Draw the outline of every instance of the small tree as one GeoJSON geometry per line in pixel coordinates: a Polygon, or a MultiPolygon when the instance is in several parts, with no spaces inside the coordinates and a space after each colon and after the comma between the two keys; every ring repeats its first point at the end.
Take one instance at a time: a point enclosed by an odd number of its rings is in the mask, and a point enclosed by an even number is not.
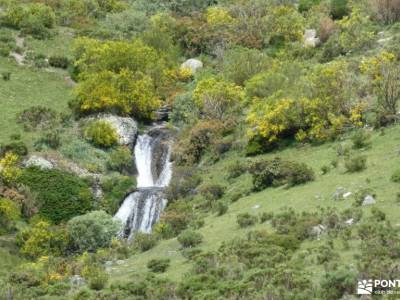
{"type": "Polygon", "coordinates": [[[112,238],[116,236],[121,226],[120,222],[114,219],[109,215],[103,211],[94,211],[84,215],[75,217],[67,223],[67,230],[71,237],[72,246],[77,252],[94,251],[99,248],[107,247],[111,244],[112,238]]]}

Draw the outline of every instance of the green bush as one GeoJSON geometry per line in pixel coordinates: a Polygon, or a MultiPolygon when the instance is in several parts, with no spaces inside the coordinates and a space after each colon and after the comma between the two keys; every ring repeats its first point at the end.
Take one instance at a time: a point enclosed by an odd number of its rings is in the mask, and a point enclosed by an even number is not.
{"type": "Polygon", "coordinates": [[[138,232],[136,234],[135,232],[134,240],[133,244],[134,248],[138,249],[139,251],[144,252],[149,250],[156,246],[158,242],[158,239],[156,235],[138,232]]]}
{"type": "Polygon", "coordinates": [[[242,213],[238,215],[237,216],[237,222],[241,228],[252,226],[257,223],[257,216],[249,214],[250,213],[242,213]]]}
{"type": "Polygon", "coordinates": [[[17,204],[13,201],[8,199],[0,198],[0,234],[2,234],[6,233],[14,228],[15,224],[15,223],[20,217],[20,209],[17,204]]]}
{"type": "Polygon", "coordinates": [[[322,0],[300,0],[299,3],[298,10],[301,12],[305,12],[309,10],[314,6],[318,5],[321,1],[322,0]]]}
{"type": "Polygon", "coordinates": [[[133,156],[129,148],[125,147],[119,147],[111,151],[107,165],[108,169],[112,171],[117,171],[123,174],[131,174],[134,166],[133,160],[133,156]]]}
{"type": "Polygon", "coordinates": [[[110,123],[106,121],[100,120],[93,120],[88,124],[84,130],[84,135],[87,140],[98,146],[103,147],[109,147],[113,146],[117,143],[118,139],[117,133],[110,123]]]}
{"type": "Polygon", "coordinates": [[[334,19],[340,19],[347,15],[348,15],[349,11],[348,0],[331,0],[331,14],[334,19]]]}
{"type": "Polygon", "coordinates": [[[50,56],[48,60],[50,66],[63,69],[67,69],[69,65],[69,60],[68,58],[63,56],[59,56],[55,55],[56,56],[50,56]]]}
{"type": "Polygon", "coordinates": [[[171,201],[177,200],[180,198],[184,198],[190,195],[195,193],[196,188],[201,182],[201,177],[197,173],[197,169],[193,167],[187,167],[181,166],[176,168],[175,166],[172,179],[169,185],[166,190],[166,195],[168,200],[171,201]]]}
{"type": "Polygon", "coordinates": [[[228,210],[229,208],[227,204],[221,201],[218,201],[216,204],[216,208],[215,208],[217,212],[217,215],[220,216],[224,215],[228,210]]]}
{"type": "Polygon", "coordinates": [[[189,248],[194,247],[198,245],[202,242],[203,238],[203,236],[199,233],[189,229],[184,231],[178,236],[178,242],[181,244],[183,248],[189,248]]]}
{"type": "Polygon", "coordinates": [[[16,154],[21,157],[22,157],[28,154],[28,150],[27,147],[24,142],[20,141],[13,141],[8,144],[2,145],[0,147],[0,157],[2,157],[8,152],[12,152],[16,154]]]}
{"type": "Polygon", "coordinates": [[[184,93],[186,94],[181,94],[175,97],[172,107],[172,111],[170,114],[170,118],[173,124],[182,128],[184,125],[193,124],[195,123],[199,116],[199,110],[192,97],[191,93],[184,93]]]}
{"type": "Polygon", "coordinates": [[[393,182],[400,183],[400,169],[398,169],[392,174],[391,179],[393,182]]]}
{"type": "Polygon", "coordinates": [[[303,163],[299,163],[290,161],[284,161],[278,158],[269,161],[265,160],[256,161],[251,165],[249,170],[253,177],[253,184],[254,190],[259,191],[268,187],[273,186],[278,186],[286,184],[293,186],[305,183],[314,180],[314,174],[313,170],[303,163]]]}
{"type": "Polygon", "coordinates": [[[49,108],[40,106],[33,106],[23,111],[17,115],[17,122],[23,125],[25,130],[30,131],[48,129],[54,129],[57,121],[57,113],[53,110],[49,108]]]}
{"type": "Polygon", "coordinates": [[[152,259],[147,263],[147,267],[151,272],[158,273],[163,273],[166,271],[170,264],[170,259],[152,259]]]}
{"type": "Polygon", "coordinates": [[[265,223],[267,221],[272,220],[274,216],[273,212],[264,212],[262,213],[261,213],[259,217],[260,223],[265,223]]]}
{"type": "Polygon", "coordinates": [[[227,167],[228,177],[227,175],[228,179],[233,179],[238,177],[242,175],[247,172],[247,167],[245,163],[238,161],[235,162],[227,167]]]}
{"type": "Polygon", "coordinates": [[[53,149],[58,149],[61,145],[61,139],[59,130],[54,130],[45,133],[35,142],[34,146],[36,150],[40,151],[47,147],[53,149]]]}
{"type": "Polygon", "coordinates": [[[31,191],[37,194],[38,203],[40,208],[39,211],[40,215],[50,220],[55,223],[66,221],[74,216],[83,214],[92,208],[93,200],[90,187],[86,181],[77,176],[57,169],[45,170],[35,167],[30,167],[22,171],[19,182],[29,187],[31,191]]]}
{"type": "Polygon", "coordinates": [[[192,260],[201,253],[202,253],[202,250],[198,248],[185,248],[181,250],[181,252],[182,256],[189,260],[192,260]]]}
{"type": "Polygon", "coordinates": [[[356,155],[354,156],[350,156],[345,159],[345,167],[347,171],[347,172],[351,173],[363,171],[367,166],[367,157],[363,155],[356,155]]]}
{"type": "Polygon", "coordinates": [[[109,277],[107,272],[101,267],[94,264],[94,265],[86,267],[84,271],[84,276],[85,278],[88,282],[89,287],[94,290],[102,290],[106,285],[108,281],[109,277]]]}
{"type": "Polygon", "coordinates": [[[79,216],[75,217],[68,221],[67,226],[67,230],[71,238],[71,245],[72,249],[80,253],[87,251],[93,252],[100,248],[109,247],[113,238],[114,238],[121,228],[121,223],[103,211],[92,211],[92,212],[79,216]]]}
{"type": "Polygon", "coordinates": [[[217,200],[221,198],[224,194],[225,192],[225,188],[219,184],[210,183],[204,184],[198,188],[200,193],[206,200],[211,201],[217,200]]]}
{"type": "Polygon", "coordinates": [[[0,43],[0,56],[7,57],[8,57],[12,49],[13,48],[9,45],[4,43],[0,43]]]}
{"type": "Polygon", "coordinates": [[[353,135],[351,139],[353,144],[353,148],[355,149],[359,149],[368,147],[370,144],[370,140],[369,142],[370,136],[365,130],[361,129],[359,130],[357,130],[353,135]]]}

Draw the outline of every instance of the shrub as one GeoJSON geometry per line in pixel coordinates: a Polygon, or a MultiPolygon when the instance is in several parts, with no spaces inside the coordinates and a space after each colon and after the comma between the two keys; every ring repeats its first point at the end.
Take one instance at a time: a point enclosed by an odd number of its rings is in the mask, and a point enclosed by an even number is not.
{"type": "Polygon", "coordinates": [[[207,183],[209,184],[204,184],[198,188],[200,193],[206,200],[211,201],[220,199],[224,194],[225,192],[225,188],[219,184],[207,183]]]}
{"type": "Polygon", "coordinates": [[[184,198],[192,194],[195,194],[196,187],[201,183],[201,177],[197,173],[197,168],[192,167],[179,166],[181,167],[175,167],[174,170],[172,179],[169,185],[166,190],[166,195],[168,200],[172,201],[176,200],[180,198],[184,198]]]}
{"type": "Polygon", "coordinates": [[[235,162],[227,167],[228,177],[228,179],[231,179],[236,178],[242,175],[247,172],[247,167],[245,163],[238,161],[235,162]]]}
{"type": "Polygon", "coordinates": [[[195,103],[191,94],[189,92],[184,94],[180,94],[174,98],[172,106],[172,111],[169,116],[173,124],[180,127],[184,125],[192,124],[196,122],[199,116],[199,112],[198,108],[195,103]]]}
{"type": "Polygon", "coordinates": [[[94,251],[99,248],[109,247],[113,238],[119,231],[121,227],[120,222],[114,219],[109,215],[103,211],[94,211],[83,215],[75,217],[68,221],[67,226],[67,230],[71,238],[71,245],[73,249],[81,253],[85,251],[94,251]]]}
{"type": "Polygon", "coordinates": [[[355,149],[359,149],[368,147],[370,144],[370,140],[369,142],[370,136],[365,130],[361,129],[355,132],[352,137],[353,147],[355,149]]]}
{"type": "Polygon", "coordinates": [[[107,164],[108,169],[112,171],[117,171],[124,174],[131,174],[134,166],[132,154],[128,147],[119,147],[111,151],[107,164]]]}
{"type": "Polygon", "coordinates": [[[386,214],[381,210],[376,207],[372,207],[371,209],[372,219],[373,217],[376,221],[381,222],[379,221],[384,221],[386,218],[386,214]]]}
{"type": "Polygon", "coordinates": [[[170,264],[170,259],[152,259],[147,263],[147,267],[151,272],[158,273],[163,273],[166,271],[170,264]]]}
{"type": "Polygon", "coordinates": [[[2,72],[1,75],[3,80],[5,81],[9,81],[11,78],[11,72],[2,72]]]}
{"type": "Polygon", "coordinates": [[[63,69],[67,69],[69,65],[69,60],[68,58],[63,56],[59,56],[55,55],[56,56],[50,56],[48,60],[50,66],[63,69]]]}
{"type": "Polygon", "coordinates": [[[228,208],[229,208],[227,204],[221,201],[219,201],[216,203],[216,207],[217,215],[220,216],[224,215],[228,210],[228,208]]]}
{"type": "Polygon", "coordinates": [[[55,223],[59,223],[77,215],[83,214],[92,208],[92,196],[90,188],[86,181],[72,174],[59,170],[45,170],[35,167],[31,167],[23,170],[21,176],[17,181],[29,187],[31,191],[37,194],[38,203],[40,208],[39,214],[55,223]]]}
{"type": "Polygon", "coordinates": [[[36,150],[41,151],[43,148],[48,147],[52,149],[57,149],[61,146],[61,142],[60,131],[58,130],[54,130],[45,133],[35,142],[34,146],[36,150]]]}
{"type": "Polygon", "coordinates": [[[6,233],[14,227],[16,221],[19,219],[20,215],[20,209],[17,204],[13,201],[8,199],[0,198],[0,234],[6,233]]]}
{"type": "Polygon", "coordinates": [[[181,250],[181,252],[182,256],[189,260],[192,260],[202,252],[202,250],[198,248],[185,248],[181,250]]]}
{"type": "Polygon", "coordinates": [[[306,165],[302,163],[293,162],[289,161],[284,161],[278,158],[273,159],[275,160],[267,161],[258,161],[254,163],[250,166],[250,172],[253,177],[253,186],[256,191],[259,191],[268,187],[273,186],[278,186],[286,184],[293,186],[305,183],[314,180],[314,174],[313,170],[306,165]]]}
{"type": "Polygon", "coordinates": [[[348,15],[349,11],[348,0],[331,0],[331,14],[334,19],[341,19],[345,16],[348,15]]]}
{"type": "Polygon", "coordinates": [[[194,247],[198,245],[202,242],[203,238],[203,236],[199,233],[192,230],[187,230],[183,232],[178,236],[178,241],[182,246],[184,248],[189,248],[194,247]]]}
{"type": "Polygon", "coordinates": [[[82,272],[85,279],[87,279],[89,287],[94,290],[102,290],[106,285],[108,281],[108,275],[103,268],[95,264],[93,264],[85,267],[82,272]]]}
{"type": "Polygon", "coordinates": [[[17,122],[23,125],[25,130],[30,131],[48,129],[54,129],[57,119],[57,113],[52,109],[40,106],[33,106],[23,111],[17,115],[17,122]]]}
{"type": "Polygon", "coordinates": [[[0,178],[4,183],[9,184],[13,184],[20,177],[21,173],[21,171],[18,166],[19,158],[19,156],[11,152],[7,152],[4,157],[5,158],[0,159],[0,178]]]}
{"type": "Polygon", "coordinates": [[[101,202],[101,206],[103,210],[112,215],[116,213],[121,204],[121,202],[126,196],[129,192],[133,190],[136,184],[133,176],[125,176],[113,175],[109,177],[103,177],[101,183],[101,187],[103,191],[103,196],[101,202]]]}
{"type": "Polygon", "coordinates": [[[250,213],[242,213],[238,215],[237,216],[237,222],[241,228],[252,226],[257,223],[257,216],[249,214],[250,213]]]}
{"type": "Polygon", "coordinates": [[[393,182],[400,183],[400,169],[398,169],[392,174],[391,179],[393,182]]]}
{"type": "Polygon", "coordinates": [[[110,147],[116,144],[118,140],[118,137],[116,131],[109,122],[101,120],[92,120],[86,127],[84,131],[84,135],[87,140],[98,146],[103,147],[110,147]]]}
{"type": "MultiPolygon", "coordinates": [[[[7,57],[9,56],[10,52],[12,49],[8,44],[0,43],[0,56],[7,57]]],[[[3,78],[4,80],[4,77],[3,78]]]]}
{"type": "Polygon", "coordinates": [[[158,240],[157,235],[138,232],[136,233],[135,233],[133,245],[135,248],[142,252],[148,251],[149,250],[156,246],[158,242],[158,240]]]}
{"type": "Polygon", "coordinates": [[[14,153],[19,156],[22,157],[28,154],[28,150],[27,147],[24,142],[20,141],[13,141],[8,144],[2,145],[0,147],[0,157],[3,157],[7,152],[11,152],[14,153]]]}
{"type": "Polygon", "coordinates": [[[350,156],[345,159],[345,167],[347,171],[351,173],[363,171],[367,166],[367,157],[363,155],[358,155],[354,156],[350,156]]]}
{"type": "Polygon", "coordinates": [[[273,212],[264,212],[260,214],[259,219],[260,219],[260,223],[265,223],[267,221],[272,220],[274,216],[273,212]]]}

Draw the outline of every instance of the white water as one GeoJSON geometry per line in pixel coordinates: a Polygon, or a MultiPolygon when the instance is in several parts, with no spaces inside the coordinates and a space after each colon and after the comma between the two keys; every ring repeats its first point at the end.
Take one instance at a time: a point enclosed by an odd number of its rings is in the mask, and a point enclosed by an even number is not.
{"type": "Polygon", "coordinates": [[[126,198],[114,217],[122,221],[123,229],[120,233],[120,237],[125,237],[132,238],[135,232],[140,231],[146,233],[150,233],[153,225],[158,221],[160,215],[168,202],[163,197],[162,188],[168,186],[172,175],[172,164],[170,161],[170,146],[162,148],[164,152],[162,156],[162,168],[159,176],[155,175],[152,170],[155,163],[153,160],[153,148],[163,142],[161,139],[154,138],[146,134],[138,137],[134,151],[136,167],[138,172],[137,181],[138,191],[131,194],[126,198]]]}

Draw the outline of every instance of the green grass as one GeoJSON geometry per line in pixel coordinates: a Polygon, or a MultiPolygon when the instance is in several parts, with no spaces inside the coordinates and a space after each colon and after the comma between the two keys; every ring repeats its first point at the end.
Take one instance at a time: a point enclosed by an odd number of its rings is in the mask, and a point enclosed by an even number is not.
{"type": "MultiPolygon", "coordinates": [[[[390,178],[393,172],[400,167],[400,126],[395,126],[387,129],[385,135],[374,132],[371,139],[372,147],[366,150],[357,150],[368,156],[366,171],[358,173],[347,174],[341,159],[337,168],[324,175],[320,170],[323,165],[329,165],[331,161],[337,157],[336,148],[341,142],[328,143],[318,146],[307,146],[296,148],[289,148],[279,152],[262,156],[266,158],[280,157],[306,163],[316,171],[316,181],[288,189],[282,188],[270,188],[258,193],[253,193],[231,204],[227,213],[220,217],[212,214],[205,219],[205,226],[198,231],[204,235],[204,241],[200,247],[205,251],[216,250],[223,241],[228,241],[237,236],[244,236],[249,230],[265,228],[269,230],[271,226],[267,223],[244,229],[240,229],[236,222],[236,216],[240,213],[247,212],[259,215],[262,212],[276,212],[285,207],[292,207],[296,212],[307,211],[315,211],[322,207],[335,207],[341,210],[352,207],[354,200],[353,195],[361,187],[368,187],[373,189],[376,194],[377,207],[384,211],[395,226],[399,226],[400,206],[395,197],[400,190],[400,184],[391,182],[390,178]],[[337,187],[342,187],[353,193],[348,199],[341,201],[333,201],[332,196],[337,187]]],[[[171,258],[171,265],[167,272],[158,276],[179,280],[190,267],[190,263],[179,254],[179,245],[176,239],[172,239],[161,242],[154,248],[146,252],[133,256],[124,264],[113,268],[111,272],[113,280],[129,280],[132,274],[147,272],[146,263],[152,258],[171,258]]],[[[216,182],[227,185],[228,194],[234,190],[243,191],[251,185],[251,177],[246,173],[230,184],[226,179],[226,167],[239,158],[238,153],[230,153],[214,165],[207,167],[203,167],[203,177],[204,181],[216,182]]],[[[350,249],[339,251],[341,261],[347,265],[354,263],[353,255],[358,252],[357,241],[350,241],[350,249]]],[[[317,281],[323,270],[322,266],[314,264],[311,257],[305,257],[311,261],[307,264],[309,270],[317,281]]],[[[307,241],[302,244],[301,251],[306,251],[327,243],[323,239],[319,240],[307,241]]],[[[363,207],[364,218],[369,215],[370,207],[363,207]]],[[[351,145],[351,141],[347,139],[343,143],[351,145]]]]}
{"type": "Polygon", "coordinates": [[[16,115],[23,110],[32,106],[40,105],[54,109],[59,112],[67,112],[68,108],[68,102],[73,96],[71,88],[67,84],[64,79],[66,73],[62,72],[49,72],[31,67],[23,66],[19,66],[10,58],[0,58],[0,73],[7,72],[11,72],[11,81],[6,81],[0,80],[0,105],[1,109],[0,128],[0,143],[8,142],[10,134],[20,134],[29,145],[39,136],[34,132],[24,132],[22,127],[16,123],[16,115]]]}

